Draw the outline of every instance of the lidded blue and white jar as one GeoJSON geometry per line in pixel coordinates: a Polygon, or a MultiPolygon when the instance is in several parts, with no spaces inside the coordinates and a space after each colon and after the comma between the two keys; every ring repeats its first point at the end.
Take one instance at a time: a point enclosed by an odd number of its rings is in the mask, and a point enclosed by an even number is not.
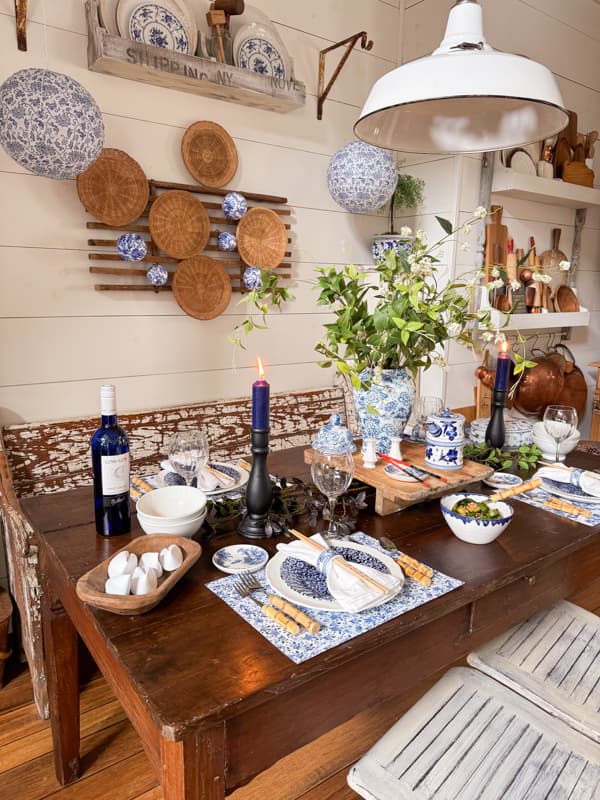
{"type": "Polygon", "coordinates": [[[425,456],[425,463],[438,469],[455,470],[463,467],[463,450],[465,442],[464,430],[465,418],[461,413],[451,412],[448,408],[443,411],[429,416],[427,420],[427,426],[425,456]]]}
{"type": "Polygon", "coordinates": [[[353,440],[350,430],[343,425],[341,416],[338,414],[332,414],[328,423],[319,430],[312,444],[313,449],[323,452],[337,455],[351,453],[356,450],[356,446],[353,440]]]}

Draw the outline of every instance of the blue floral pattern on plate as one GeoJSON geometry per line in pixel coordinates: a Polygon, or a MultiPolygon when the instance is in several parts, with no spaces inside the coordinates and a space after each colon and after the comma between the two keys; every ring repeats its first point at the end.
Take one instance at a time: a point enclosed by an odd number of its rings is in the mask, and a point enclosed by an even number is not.
{"type": "Polygon", "coordinates": [[[70,179],[84,171],[98,159],[104,143],[104,126],[100,109],[88,91],[70,76],[48,70],[31,68],[17,71],[5,80],[0,87],[0,143],[9,155],[23,168],[35,174],[56,179],[70,179]]]}
{"type": "Polygon", "coordinates": [[[236,60],[238,67],[260,74],[283,79],[287,78],[284,58],[272,42],[257,36],[248,38],[241,42],[236,54],[236,60]]]}
{"type": "Polygon", "coordinates": [[[389,151],[358,141],[353,141],[339,149],[333,156],[327,169],[327,183],[331,196],[340,206],[353,213],[370,213],[382,207],[390,198],[397,184],[397,170],[396,161],[389,151]]]}
{"type": "MultiPolygon", "coordinates": [[[[461,581],[434,570],[432,582],[428,588],[407,577],[401,593],[386,603],[375,608],[352,614],[341,612],[310,610],[308,614],[322,625],[320,631],[313,635],[302,629],[298,636],[290,635],[274,622],[262,614],[260,608],[251,600],[241,598],[233,586],[234,576],[225,577],[208,583],[207,587],[231,607],[289,659],[298,664],[324,652],[463,585],[461,581]]],[[[374,539],[363,533],[355,533],[350,539],[354,542],[373,547],[387,554],[374,539]]],[[[268,591],[264,570],[255,573],[264,588],[268,591]]]]}
{"type": "Polygon", "coordinates": [[[223,199],[222,204],[222,210],[227,218],[236,221],[240,220],[243,217],[247,210],[247,202],[244,196],[238,192],[228,192],[223,199]]]}
{"type": "Polygon", "coordinates": [[[158,4],[148,3],[139,6],[133,11],[129,20],[129,35],[132,40],[185,54],[190,54],[191,45],[184,22],[170,10],[158,4]]]}
{"type": "Polygon", "coordinates": [[[268,552],[259,546],[242,544],[241,545],[233,545],[219,549],[214,554],[212,560],[214,565],[222,571],[234,574],[242,572],[253,572],[259,569],[265,565],[268,559],[268,552]]]}
{"type": "Polygon", "coordinates": [[[117,241],[117,250],[122,260],[129,262],[137,262],[142,260],[147,254],[147,246],[145,241],[141,235],[133,233],[127,233],[120,235],[117,241]]]}
{"type": "Polygon", "coordinates": [[[572,484],[556,480],[546,477],[542,477],[542,487],[551,494],[564,498],[570,501],[583,503],[600,504],[600,498],[596,497],[587,493],[582,489],[572,484]]]}

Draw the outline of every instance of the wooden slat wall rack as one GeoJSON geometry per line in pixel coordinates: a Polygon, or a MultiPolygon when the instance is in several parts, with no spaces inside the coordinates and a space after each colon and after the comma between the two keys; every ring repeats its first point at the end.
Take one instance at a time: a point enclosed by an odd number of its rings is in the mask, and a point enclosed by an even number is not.
{"type": "MultiPolygon", "coordinates": [[[[201,201],[208,212],[211,225],[209,242],[201,254],[217,259],[229,274],[234,292],[245,293],[242,277],[247,265],[242,262],[237,252],[222,252],[218,250],[217,239],[220,232],[227,231],[234,233],[237,223],[226,218],[221,209],[221,199],[232,189],[208,189],[198,185],[169,182],[149,179],[150,195],[148,205],[142,217],[129,225],[118,228],[96,221],[87,221],[86,229],[101,232],[116,232],[115,238],[101,236],[88,239],[88,246],[94,249],[87,255],[90,261],[103,263],[90,266],[89,271],[94,275],[129,277],[140,281],[133,283],[97,283],[94,288],[98,291],[172,291],[172,276],[180,260],[163,254],[152,240],[147,217],[153,202],[162,190],[182,190],[201,195],[201,201]],[[140,233],[148,244],[148,253],[142,261],[128,267],[116,251],[117,236],[126,231],[140,233]],[[146,281],[146,271],[150,263],[161,263],[168,268],[171,274],[167,283],[161,287],[155,287],[146,281]],[[106,262],[118,262],[119,266],[106,265],[106,262]],[[110,248],[109,252],[98,250],[94,248],[110,248]]],[[[287,231],[291,231],[291,221],[292,209],[286,205],[288,198],[249,192],[239,189],[248,202],[249,208],[256,206],[268,207],[281,217],[287,231]]],[[[291,280],[291,263],[286,261],[278,266],[280,280],[291,280]]],[[[292,240],[288,235],[288,248],[285,253],[286,260],[292,257],[291,246],[292,240]]]]}

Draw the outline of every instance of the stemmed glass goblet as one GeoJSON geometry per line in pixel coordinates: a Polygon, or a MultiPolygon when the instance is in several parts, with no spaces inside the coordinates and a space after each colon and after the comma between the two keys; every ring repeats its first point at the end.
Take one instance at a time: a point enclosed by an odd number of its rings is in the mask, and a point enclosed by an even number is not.
{"type": "Polygon", "coordinates": [[[209,449],[207,437],[204,431],[198,430],[176,432],[170,441],[168,455],[169,463],[173,470],[185,479],[187,485],[189,486],[208,461],[209,449]]]}
{"type": "Polygon", "coordinates": [[[348,488],[352,480],[354,469],[354,461],[352,453],[332,453],[314,449],[311,470],[312,480],[321,493],[327,497],[329,504],[329,524],[326,534],[326,539],[339,537],[339,525],[335,521],[335,508],[337,500],[348,488]]]}
{"type": "Polygon", "coordinates": [[[556,454],[555,461],[559,463],[560,451],[560,443],[569,437],[578,425],[578,417],[576,409],[572,406],[556,405],[549,405],[546,409],[543,416],[543,421],[544,427],[549,436],[556,442],[556,454]]]}
{"type": "Polygon", "coordinates": [[[418,429],[417,439],[425,439],[427,434],[427,421],[429,416],[440,412],[443,407],[443,402],[441,398],[436,396],[420,396],[417,401],[416,408],[416,414],[418,429]]]}

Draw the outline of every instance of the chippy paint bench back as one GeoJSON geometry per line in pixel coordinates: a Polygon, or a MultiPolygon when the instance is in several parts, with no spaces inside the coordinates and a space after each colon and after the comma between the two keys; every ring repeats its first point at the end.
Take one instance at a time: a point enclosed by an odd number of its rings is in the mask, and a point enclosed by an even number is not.
{"type": "MultiPolygon", "coordinates": [[[[0,504],[8,559],[11,588],[20,615],[22,643],[31,671],[37,708],[41,716],[48,716],[40,609],[41,589],[35,537],[21,509],[18,497],[66,490],[91,483],[90,438],[98,423],[98,416],[78,419],[11,425],[4,428],[0,435],[0,504]]],[[[170,436],[178,429],[204,427],[208,434],[211,458],[222,459],[238,455],[249,455],[251,406],[249,397],[130,413],[119,413],[119,420],[129,437],[133,473],[142,476],[158,472],[160,460],[164,458],[170,436]]],[[[272,395],[270,407],[270,446],[272,450],[308,444],[333,412],[347,416],[347,395],[341,387],[331,387],[272,395]]]]}

